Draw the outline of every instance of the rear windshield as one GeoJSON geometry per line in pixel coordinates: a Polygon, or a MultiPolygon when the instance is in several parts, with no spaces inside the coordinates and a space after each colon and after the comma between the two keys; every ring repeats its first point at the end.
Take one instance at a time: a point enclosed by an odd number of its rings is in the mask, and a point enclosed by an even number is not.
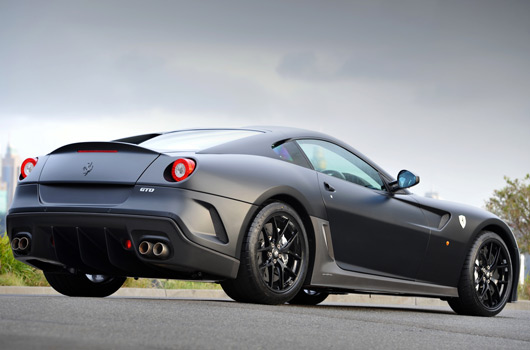
{"type": "Polygon", "coordinates": [[[219,145],[228,142],[262,133],[261,131],[245,130],[240,130],[220,129],[218,130],[200,130],[178,131],[165,134],[150,139],[139,144],[140,146],[162,152],[177,151],[196,151],[205,149],[219,145]]]}

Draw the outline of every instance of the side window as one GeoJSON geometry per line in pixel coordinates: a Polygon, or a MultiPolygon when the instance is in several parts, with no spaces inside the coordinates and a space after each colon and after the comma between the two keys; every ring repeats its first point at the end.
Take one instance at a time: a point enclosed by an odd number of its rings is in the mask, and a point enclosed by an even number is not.
{"type": "Polygon", "coordinates": [[[294,142],[290,141],[291,142],[286,142],[276,146],[273,145],[273,151],[277,154],[279,158],[285,161],[290,162],[307,168],[311,168],[307,161],[305,157],[300,150],[300,149],[294,142]]]}
{"type": "Polygon", "coordinates": [[[355,155],[341,147],[329,142],[317,140],[298,140],[297,142],[300,146],[305,154],[312,164],[315,170],[371,189],[384,190],[385,186],[378,172],[368,164],[355,155]]]}

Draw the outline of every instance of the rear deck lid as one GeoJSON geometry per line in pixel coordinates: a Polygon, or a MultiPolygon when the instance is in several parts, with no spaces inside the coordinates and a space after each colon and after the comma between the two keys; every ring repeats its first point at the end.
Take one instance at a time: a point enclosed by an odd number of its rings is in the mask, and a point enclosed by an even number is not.
{"type": "Polygon", "coordinates": [[[51,153],[42,171],[39,182],[43,184],[64,184],[81,183],[134,185],[151,163],[158,157],[159,153],[139,146],[118,142],[87,142],[71,144],[60,148],[51,153]]]}

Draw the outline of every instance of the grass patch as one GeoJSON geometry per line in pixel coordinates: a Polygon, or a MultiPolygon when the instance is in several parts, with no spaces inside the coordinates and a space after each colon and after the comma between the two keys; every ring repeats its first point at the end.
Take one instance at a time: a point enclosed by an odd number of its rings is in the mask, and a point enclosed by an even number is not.
{"type": "Polygon", "coordinates": [[[163,288],[168,289],[207,289],[218,290],[222,289],[220,285],[216,283],[210,283],[194,281],[171,280],[161,280],[163,283],[163,288]]]}
{"type": "Polygon", "coordinates": [[[149,279],[142,278],[138,279],[131,278],[127,278],[127,279],[122,287],[131,288],[152,288],[152,281],[149,279]]]}
{"type": "Polygon", "coordinates": [[[23,279],[12,273],[9,272],[7,273],[0,274],[0,286],[26,286],[26,285],[23,280],[23,279]]]}
{"type": "Polygon", "coordinates": [[[518,286],[518,299],[521,300],[530,300],[530,276],[527,276],[525,279],[524,284],[518,286]]]}
{"type": "Polygon", "coordinates": [[[169,289],[221,289],[220,285],[213,283],[209,283],[193,281],[172,280],[162,279],[153,279],[141,278],[137,280],[132,278],[128,278],[125,283],[123,287],[134,288],[146,288],[169,289]]]}
{"type": "Polygon", "coordinates": [[[0,239],[0,285],[31,286],[49,286],[42,272],[34,268],[15,259],[11,249],[9,240],[6,234],[0,239]]]}

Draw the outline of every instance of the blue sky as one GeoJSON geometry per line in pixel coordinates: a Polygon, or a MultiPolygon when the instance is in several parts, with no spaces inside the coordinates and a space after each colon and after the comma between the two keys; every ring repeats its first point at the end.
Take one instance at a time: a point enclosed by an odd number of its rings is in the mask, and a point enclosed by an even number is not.
{"type": "Polygon", "coordinates": [[[66,143],[89,140],[108,140],[147,132],[209,126],[285,125],[322,131],[339,138],[360,150],[394,175],[403,167],[417,172],[422,180],[415,190],[419,195],[433,189],[446,199],[479,206],[504,183],[503,176],[521,177],[530,171],[530,1],[448,1],[420,0],[390,1],[89,1],[1,1],[0,6],[0,154],[4,154],[8,138],[23,158],[47,153],[66,143]]]}

